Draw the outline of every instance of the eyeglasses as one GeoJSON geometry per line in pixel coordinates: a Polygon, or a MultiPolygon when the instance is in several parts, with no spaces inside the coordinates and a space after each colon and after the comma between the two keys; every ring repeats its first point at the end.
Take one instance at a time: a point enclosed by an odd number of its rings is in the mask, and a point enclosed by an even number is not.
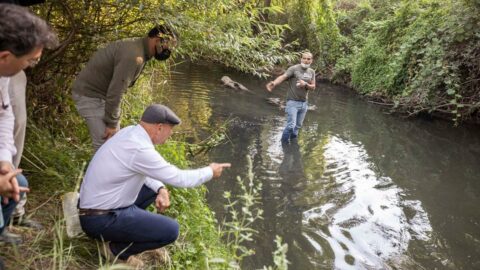
{"type": "Polygon", "coordinates": [[[41,58],[39,57],[35,59],[29,59],[28,62],[29,67],[33,67],[32,68],[34,67],[40,62],[41,58]]]}

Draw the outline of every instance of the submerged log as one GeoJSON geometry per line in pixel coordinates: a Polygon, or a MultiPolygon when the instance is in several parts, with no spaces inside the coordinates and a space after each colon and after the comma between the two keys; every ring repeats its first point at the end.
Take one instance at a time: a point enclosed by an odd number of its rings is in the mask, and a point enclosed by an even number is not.
{"type": "MultiPolygon", "coordinates": [[[[279,107],[279,109],[285,109],[286,103],[283,99],[277,98],[273,98],[273,97],[271,98],[266,98],[267,103],[274,105],[279,107]]],[[[312,104],[308,104],[307,110],[309,111],[313,111],[317,109],[317,107],[316,106],[312,104]]]]}
{"type": "Polygon", "coordinates": [[[231,78],[227,76],[223,76],[221,79],[221,80],[224,85],[229,87],[233,89],[245,91],[249,92],[253,92],[241,84],[237,82],[232,80],[231,78]]]}

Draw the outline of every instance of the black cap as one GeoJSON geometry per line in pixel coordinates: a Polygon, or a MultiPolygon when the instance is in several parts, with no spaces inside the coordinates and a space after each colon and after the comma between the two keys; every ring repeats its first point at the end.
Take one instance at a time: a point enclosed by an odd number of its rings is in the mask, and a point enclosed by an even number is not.
{"type": "Polygon", "coordinates": [[[152,104],[146,108],[142,116],[141,121],[152,124],[165,123],[171,124],[174,125],[180,124],[181,121],[179,117],[169,108],[163,105],[159,104],[152,104]]]}

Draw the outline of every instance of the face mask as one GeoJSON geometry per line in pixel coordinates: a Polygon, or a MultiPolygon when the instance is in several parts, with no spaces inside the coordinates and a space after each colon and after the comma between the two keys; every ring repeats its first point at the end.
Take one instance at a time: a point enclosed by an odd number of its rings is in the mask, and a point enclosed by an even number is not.
{"type": "Polygon", "coordinates": [[[171,55],[171,51],[167,48],[165,49],[164,50],[160,44],[157,44],[155,48],[155,56],[154,54],[155,59],[163,61],[167,60],[170,56],[171,55]]]}
{"type": "Polygon", "coordinates": [[[307,64],[301,63],[301,67],[304,69],[306,69],[310,67],[310,64],[307,64]]]}

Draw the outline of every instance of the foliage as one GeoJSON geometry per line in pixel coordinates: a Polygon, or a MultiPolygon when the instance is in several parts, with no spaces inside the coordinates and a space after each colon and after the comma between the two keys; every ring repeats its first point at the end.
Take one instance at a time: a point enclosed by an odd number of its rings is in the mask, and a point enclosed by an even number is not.
{"type": "Polygon", "coordinates": [[[290,44],[283,44],[281,34],[287,29],[287,25],[274,24],[265,22],[260,19],[260,14],[267,12],[277,13],[281,9],[257,6],[256,1],[243,1],[239,3],[232,1],[210,1],[206,2],[196,2],[175,18],[181,32],[183,42],[181,53],[193,59],[203,59],[218,62],[224,65],[246,72],[261,76],[265,75],[262,71],[271,69],[274,64],[284,64],[295,59],[295,55],[289,51],[290,44]],[[196,25],[193,29],[190,25],[196,25]]]}
{"type": "MultiPolygon", "coordinates": [[[[57,209],[60,193],[73,190],[75,175],[83,162],[91,157],[90,142],[85,123],[75,114],[70,96],[70,85],[83,64],[98,47],[109,41],[132,36],[144,36],[155,22],[163,21],[174,27],[181,37],[181,45],[177,51],[177,55],[199,60],[219,61],[235,68],[261,75],[260,69],[291,60],[294,54],[288,52],[280,37],[285,26],[266,23],[260,20],[259,13],[268,10],[275,12],[279,10],[258,7],[252,4],[242,6],[218,0],[191,5],[176,1],[163,1],[162,5],[157,5],[156,1],[54,1],[35,7],[38,14],[47,19],[63,40],[61,47],[54,51],[46,52],[40,65],[29,72],[29,82],[34,94],[29,96],[29,128],[34,130],[27,139],[24,167],[32,179],[43,179],[48,183],[32,187],[36,191],[30,201],[42,201],[50,189],[58,191],[48,201],[57,202],[48,208],[57,209]],[[219,13],[210,11],[212,7],[223,11],[219,13]],[[211,24],[211,20],[221,22],[217,24],[211,24]],[[254,19],[246,19],[245,14],[254,19]],[[191,25],[199,25],[194,29],[191,25]]],[[[171,189],[172,206],[168,213],[180,222],[182,235],[172,249],[176,268],[201,269],[215,263],[213,258],[223,258],[227,261],[232,261],[231,249],[226,249],[217,230],[214,216],[205,203],[205,187],[194,189],[171,189]]],[[[152,90],[154,81],[149,70],[155,67],[168,73],[168,65],[151,62],[133,90],[129,89],[122,104],[122,125],[135,124],[146,105],[152,102],[152,90]]],[[[185,157],[188,151],[196,152],[212,147],[223,139],[224,133],[221,129],[200,146],[183,143],[181,137],[157,148],[166,159],[180,167],[188,167],[185,157]]],[[[38,252],[45,260],[52,258],[55,265],[73,264],[82,266],[84,260],[81,256],[90,257],[97,252],[93,246],[81,246],[88,251],[80,256],[60,258],[59,262],[47,249],[38,252]]],[[[63,234],[55,236],[55,254],[69,254],[71,247],[63,234]]],[[[39,257],[33,256],[31,260],[38,261],[39,257]]],[[[77,252],[79,247],[73,247],[77,252]]]]}
{"type": "Polygon", "coordinates": [[[234,254],[235,261],[239,263],[245,257],[254,254],[254,250],[246,247],[244,243],[253,241],[253,235],[258,232],[251,228],[253,223],[258,219],[262,219],[263,209],[254,207],[260,203],[260,192],[262,188],[261,182],[254,182],[254,178],[252,161],[250,156],[247,156],[247,178],[245,182],[238,176],[237,178],[237,182],[243,192],[235,197],[228,191],[224,193],[224,197],[227,201],[225,208],[230,216],[229,220],[224,220],[223,223],[224,228],[222,228],[227,240],[227,244],[231,249],[234,254]]]}
{"type": "MultiPolygon", "coordinates": [[[[34,211],[44,217],[59,210],[59,195],[74,188],[76,174],[91,155],[88,132],[84,122],[75,114],[70,96],[71,84],[82,66],[97,48],[108,42],[126,37],[143,36],[156,23],[166,23],[172,26],[181,37],[176,56],[199,61],[214,61],[239,70],[263,76],[275,66],[295,61],[296,52],[307,49],[313,52],[321,74],[352,85],[361,93],[391,105],[394,109],[412,114],[425,112],[448,114],[457,123],[472,118],[480,119],[480,33],[480,0],[319,0],[228,1],[224,0],[199,1],[151,0],[101,0],[67,1],[54,0],[33,7],[35,12],[48,21],[58,33],[62,42],[59,48],[45,53],[39,65],[29,72],[29,132],[22,166],[30,179],[33,192],[28,200],[41,205],[34,211]]],[[[229,193],[225,193],[230,219],[225,221],[223,231],[217,230],[215,217],[205,204],[205,188],[189,189],[172,189],[172,206],[168,214],[178,219],[182,227],[181,239],[172,248],[176,268],[194,269],[238,267],[242,259],[254,252],[245,246],[255,232],[250,226],[262,215],[261,210],[254,208],[261,187],[254,183],[250,169],[246,185],[241,178],[236,179],[244,192],[236,197],[229,193]],[[222,231],[228,242],[227,247],[221,243],[222,231]]],[[[96,250],[87,240],[66,240],[57,214],[52,222],[56,228],[35,238],[24,254],[12,251],[11,261],[40,268],[91,268],[97,261],[89,262],[96,250]]],[[[134,124],[146,105],[152,102],[152,73],[145,72],[133,90],[129,90],[123,104],[123,124],[134,124]]],[[[221,142],[225,137],[222,127],[200,146],[183,143],[183,137],[178,137],[158,149],[167,160],[183,168],[189,165],[185,157],[187,153],[197,154],[221,142]]],[[[276,267],[283,270],[287,263],[285,257],[287,247],[277,239],[277,251],[274,255],[276,267]]],[[[175,60],[164,63],[150,62],[147,69],[160,68],[165,74],[175,60]]]]}
{"type": "MultiPolygon", "coordinates": [[[[35,11],[49,22],[59,35],[62,44],[56,50],[45,52],[39,65],[29,72],[29,82],[34,94],[29,96],[28,101],[36,121],[48,121],[47,126],[64,127],[69,125],[62,120],[63,115],[73,111],[70,96],[71,86],[76,75],[95,50],[108,42],[128,37],[143,37],[155,24],[162,23],[170,25],[177,33],[180,39],[176,54],[177,58],[182,57],[198,61],[215,61],[236,69],[262,76],[276,64],[282,64],[293,60],[295,55],[289,51],[290,45],[283,42],[282,35],[287,26],[262,21],[260,14],[267,12],[277,13],[280,9],[259,6],[253,1],[241,1],[243,2],[217,0],[207,1],[181,1],[167,0],[163,1],[147,0],[104,0],[73,1],[53,0],[41,5],[34,6],[35,11]]],[[[165,65],[171,65],[175,60],[169,60],[165,65]]]]}
{"type": "Polygon", "coordinates": [[[313,65],[318,68],[321,73],[325,74],[329,73],[336,60],[342,53],[341,42],[342,38],[338,28],[332,2],[331,0],[323,0],[319,1],[309,0],[297,0],[293,1],[278,1],[275,3],[289,12],[281,14],[271,19],[280,23],[288,23],[291,29],[287,34],[287,40],[298,40],[298,45],[293,49],[301,51],[308,50],[312,52],[316,60],[313,65]]]}
{"type": "Polygon", "coordinates": [[[277,249],[273,252],[274,264],[276,266],[272,267],[273,266],[264,267],[264,270],[287,270],[288,268],[289,261],[287,259],[286,254],[288,250],[288,244],[282,244],[282,239],[277,234],[275,241],[277,249]]]}
{"type": "MultiPolygon", "coordinates": [[[[172,250],[172,259],[175,263],[172,267],[180,269],[208,269],[210,263],[209,259],[219,257],[228,259],[231,255],[227,251],[219,236],[214,215],[208,207],[205,198],[206,188],[204,186],[193,189],[169,188],[171,195],[171,206],[166,214],[175,218],[180,225],[180,229],[181,233],[180,240],[176,242],[172,250]]],[[[158,147],[163,157],[170,162],[182,168],[188,167],[188,163],[185,159],[187,152],[185,144],[172,142],[166,144],[158,147]]]]}
{"type": "Polygon", "coordinates": [[[463,1],[428,0],[418,1],[405,0],[393,5],[373,0],[371,1],[362,1],[353,9],[343,11],[342,32],[349,36],[351,48],[350,53],[337,61],[337,78],[348,82],[346,74],[351,74],[351,84],[360,92],[392,104],[395,109],[414,114],[422,112],[450,114],[455,122],[478,116],[480,97],[480,67],[477,60],[480,53],[480,21],[477,15],[478,9],[472,1],[463,1]]]}
{"type": "MultiPolygon", "coordinates": [[[[251,157],[246,155],[247,161],[247,168],[246,179],[244,180],[239,176],[237,176],[237,182],[241,190],[241,194],[234,195],[228,191],[224,192],[224,197],[227,201],[225,208],[228,215],[222,223],[221,232],[227,241],[227,245],[230,249],[230,251],[233,256],[233,260],[229,262],[222,259],[216,258],[216,263],[223,263],[226,268],[233,269],[240,269],[241,262],[246,257],[254,254],[255,250],[247,247],[248,242],[253,242],[255,234],[259,232],[252,228],[254,223],[258,220],[263,218],[263,209],[259,208],[260,200],[260,193],[262,189],[262,183],[254,180],[253,166],[251,157]]],[[[270,270],[276,269],[281,270],[286,270],[288,267],[288,261],[286,255],[289,245],[281,243],[281,237],[277,236],[275,241],[277,248],[273,253],[274,267],[270,266],[263,268],[270,270]]]]}
{"type": "Polygon", "coordinates": [[[199,142],[193,144],[187,143],[186,145],[188,152],[192,157],[196,156],[200,154],[204,154],[206,153],[215,147],[225,142],[227,138],[227,128],[231,121],[226,121],[219,126],[214,129],[211,134],[205,139],[199,142]]]}

